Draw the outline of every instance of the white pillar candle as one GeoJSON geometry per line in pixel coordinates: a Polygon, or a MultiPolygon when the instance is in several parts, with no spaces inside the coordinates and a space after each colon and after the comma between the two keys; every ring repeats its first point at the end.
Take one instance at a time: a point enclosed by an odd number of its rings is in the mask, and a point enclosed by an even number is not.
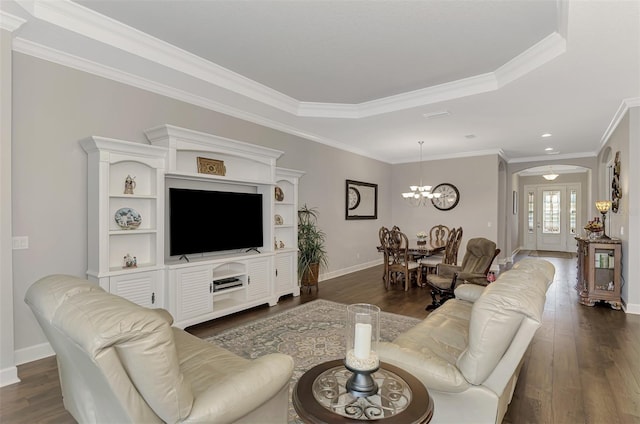
{"type": "Polygon", "coordinates": [[[370,354],[371,346],[371,338],[372,328],[371,324],[361,323],[355,323],[354,353],[355,357],[359,359],[365,359],[369,358],[370,354]]]}

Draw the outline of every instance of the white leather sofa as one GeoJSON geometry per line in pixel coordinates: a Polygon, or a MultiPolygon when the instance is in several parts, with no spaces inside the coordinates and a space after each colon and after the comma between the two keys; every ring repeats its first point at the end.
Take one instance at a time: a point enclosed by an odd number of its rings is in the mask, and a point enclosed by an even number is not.
{"type": "Polygon", "coordinates": [[[40,279],[28,289],[25,300],[33,312],[56,353],[65,409],[80,423],[232,423],[286,423],[288,411],[288,389],[293,370],[293,359],[287,355],[271,354],[250,361],[171,326],[173,320],[168,312],[158,309],[147,309],[104,291],[99,286],[73,276],[55,275],[40,279]]]}
{"type": "Polygon", "coordinates": [[[449,300],[420,323],[399,336],[392,342],[378,344],[378,351],[381,360],[399,367],[416,376],[427,388],[434,401],[434,415],[431,423],[472,423],[476,424],[501,423],[512,397],[524,355],[536,331],[541,325],[546,292],[554,277],[555,269],[550,262],[538,259],[525,259],[515,264],[511,270],[501,274],[497,280],[486,287],[472,284],[461,284],[455,291],[456,298],[449,300]]]}

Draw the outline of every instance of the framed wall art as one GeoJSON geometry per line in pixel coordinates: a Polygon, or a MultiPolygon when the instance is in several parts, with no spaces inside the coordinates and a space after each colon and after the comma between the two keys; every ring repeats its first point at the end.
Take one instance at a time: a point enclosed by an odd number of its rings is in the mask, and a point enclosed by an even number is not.
{"type": "Polygon", "coordinates": [[[377,219],[377,200],[378,188],[377,184],[363,182],[351,180],[346,180],[345,193],[345,219],[350,220],[377,219]]]}

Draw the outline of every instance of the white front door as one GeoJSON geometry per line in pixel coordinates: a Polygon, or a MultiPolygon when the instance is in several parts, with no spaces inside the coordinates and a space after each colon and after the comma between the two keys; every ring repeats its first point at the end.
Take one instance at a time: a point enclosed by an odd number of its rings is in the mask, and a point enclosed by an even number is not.
{"type": "Polygon", "coordinates": [[[539,201],[537,228],[537,240],[536,249],[541,250],[564,251],[566,248],[566,239],[563,233],[565,222],[564,215],[562,210],[564,205],[564,190],[559,187],[539,187],[537,197],[539,201]]]}
{"type": "Polygon", "coordinates": [[[577,226],[580,221],[580,211],[579,207],[580,189],[580,184],[556,185],[528,185],[524,187],[525,200],[524,221],[523,219],[524,248],[531,250],[546,250],[575,252],[575,237],[577,233],[577,226]]]}

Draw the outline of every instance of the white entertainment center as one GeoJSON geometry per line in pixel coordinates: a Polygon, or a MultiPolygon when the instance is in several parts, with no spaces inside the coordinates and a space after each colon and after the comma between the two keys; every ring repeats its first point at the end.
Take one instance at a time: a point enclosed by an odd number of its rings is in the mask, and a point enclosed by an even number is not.
{"type": "MultiPolygon", "coordinates": [[[[94,136],[80,141],[88,156],[88,278],[107,290],[144,306],[166,308],[174,317],[175,325],[182,328],[263,304],[275,305],[281,296],[291,294],[300,295],[297,274],[297,230],[298,182],[303,172],[276,167],[276,161],[284,152],[170,125],[164,125],[144,131],[151,145],[94,136]],[[257,193],[262,195],[263,243],[255,252],[243,250],[187,255],[186,259],[169,255],[168,223],[169,215],[168,194],[169,187],[184,187],[204,190],[257,193]],[[198,172],[198,157],[217,162],[213,173],[198,172]],[[125,216],[121,222],[116,222],[115,213],[125,216]],[[126,178],[134,182],[125,190],[126,178]]],[[[210,217],[215,220],[215,210],[210,217]]]]}

